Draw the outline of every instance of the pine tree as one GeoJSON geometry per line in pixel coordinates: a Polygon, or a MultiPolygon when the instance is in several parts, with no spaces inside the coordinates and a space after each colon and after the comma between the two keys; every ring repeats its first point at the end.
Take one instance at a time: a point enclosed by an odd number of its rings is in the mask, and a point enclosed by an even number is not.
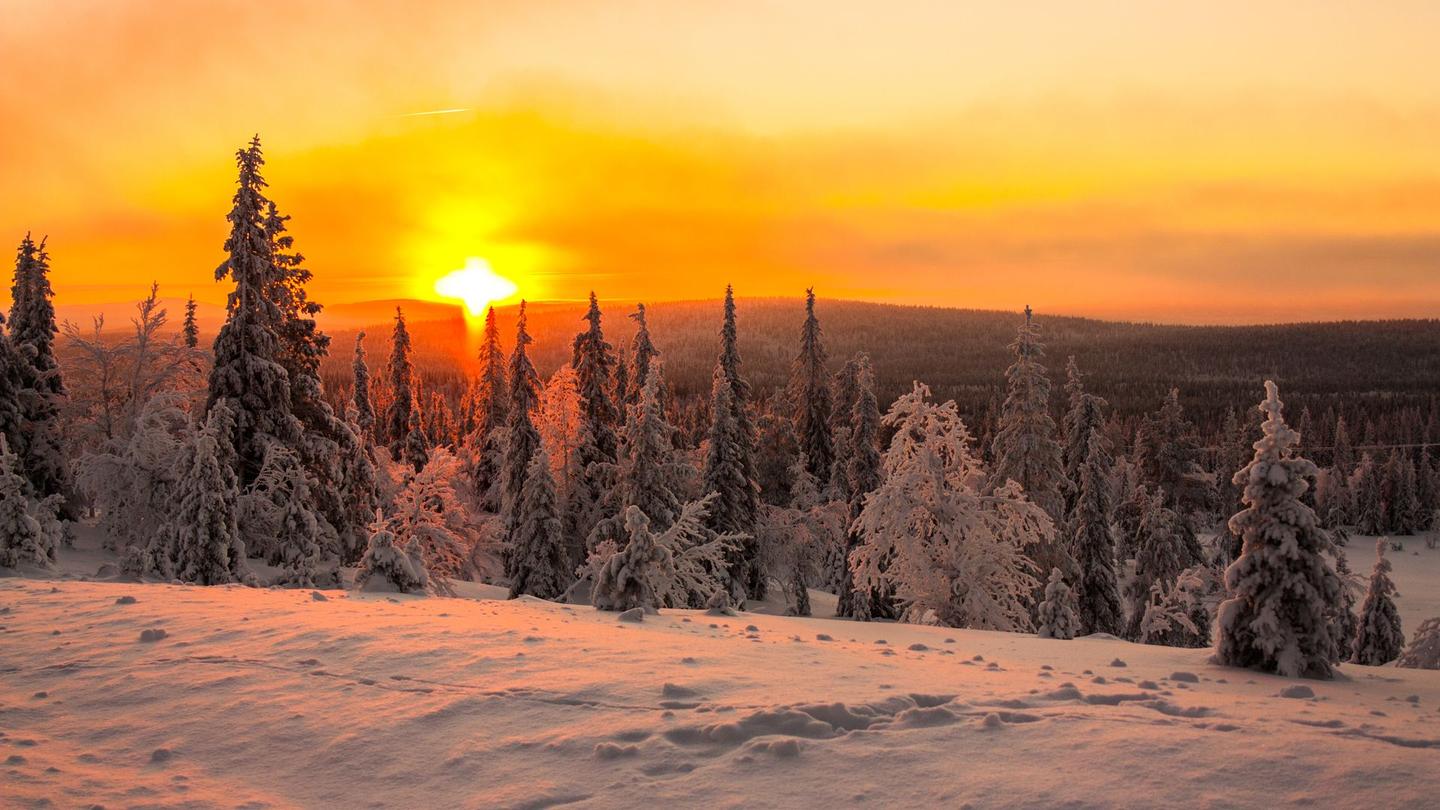
{"type": "Polygon", "coordinates": [[[576,373],[581,409],[581,442],[577,450],[576,467],[579,477],[569,488],[569,525],[567,529],[574,547],[578,548],[590,534],[596,524],[609,510],[607,502],[617,460],[618,442],[615,430],[620,417],[612,399],[612,376],[616,361],[611,346],[604,338],[597,299],[592,290],[586,315],[587,329],[574,338],[571,364],[576,373]]]}
{"type": "Polygon", "coordinates": [[[366,354],[363,342],[366,336],[365,331],[360,331],[356,337],[352,367],[354,382],[352,400],[355,411],[355,422],[361,437],[367,441],[373,440],[375,428],[375,410],[371,399],[370,384],[370,372],[366,359],[366,354]]]}
{"type": "Polygon", "coordinates": [[[402,549],[396,545],[396,537],[381,513],[376,513],[355,583],[357,588],[365,591],[392,590],[402,593],[424,593],[430,589],[430,579],[423,560],[417,549],[402,549]]]}
{"type": "Polygon", "coordinates": [[[1367,593],[1359,614],[1359,624],[1353,647],[1352,661],[1357,664],[1379,666],[1394,660],[1400,656],[1405,643],[1399,614],[1394,602],[1396,592],[1390,577],[1392,565],[1385,555],[1386,542],[1383,538],[1376,541],[1377,560],[1370,579],[1367,593]]]}
{"type": "Polygon", "coordinates": [[[386,411],[383,440],[390,448],[392,462],[401,461],[415,408],[413,385],[413,365],[411,359],[411,340],[407,329],[403,311],[397,306],[392,338],[392,349],[387,368],[389,378],[391,402],[386,411]]]}
{"type": "Polygon", "coordinates": [[[531,461],[541,445],[540,436],[532,421],[532,414],[538,405],[539,378],[526,350],[531,339],[527,331],[526,304],[522,301],[519,309],[516,345],[510,362],[508,422],[507,429],[508,438],[502,472],[502,488],[503,500],[501,513],[507,539],[511,539],[511,550],[506,557],[506,574],[513,581],[516,561],[513,551],[513,541],[521,521],[520,502],[531,461]]]}
{"type": "Polygon", "coordinates": [[[715,499],[709,508],[707,525],[718,534],[733,534],[742,538],[731,550],[727,563],[730,581],[727,589],[736,601],[765,598],[767,580],[758,547],[754,539],[759,508],[754,445],[754,430],[748,408],[750,386],[741,375],[733,289],[727,285],[721,334],[722,345],[712,383],[709,442],[703,476],[705,493],[714,493],[715,499]]]}
{"type": "Polygon", "coordinates": [[[529,595],[544,599],[557,599],[563,594],[572,578],[569,573],[573,569],[563,533],[563,526],[547,453],[542,445],[535,453],[527,474],[519,506],[519,523],[511,539],[511,554],[514,560],[509,597],[529,595]]]}
{"type": "Polygon", "coordinates": [[[1109,459],[1103,436],[1096,436],[1089,444],[1087,460],[1079,472],[1077,496],[1067,522],[1069,551],[1079,571],[1076,587],[1078,616],[1082,634],[1105,633],[1119,635],[1123,630],[1124,620],[1115,565],[1115,544],[1111,521],[1111,507],[1108,480],[1109,459]]]}
{"type": "Polygon", "coordinates": [[[790,387],[796,422],[796,431],[801,453],[808,459],[808,471],[818,481],[825,482],[829,480],[834,457],[830,422],[832,403],[829,375],[826,369],[827,354],[823,345],[821,328],[814,309],[815,298],[812,288],[806,290],[806,316],[802,326],[800,350],[792,366],[790,387]]]}
{"type": "Polygon", "coordinates": [[[846,478],[849,488],[846,494],[848,513],[844,558],[845,568],[837,603],[837,615],[863,619],[886,617],[894,613],[887,590],[879,588],[857,591],[850,573],[850,561],[863,538],[856,522],[863,508],[865,496],[879,487],[883,480],[883,460],[879,449],[881,417],[875,393],[875,380],[868,355],[858,355],[857,393],[850,417],[850,457],[846,478]]]}
{"type": "Polygon", "coordinates": [[[282,312],[272,296],[278,280],[272,242],[264,226],[268,201],[262,194],[266,184],[259,171],[264,163],[258,137],[237,153],[238,181],[230,214],[231,232],[224,245],[228,258],[216,269],[216,281],[229,278],[236,284],[227,301],[227,318],[214,343],[214,364],[210,374],[206,411],[222,399],[227,400],[235,415],[232,442],[237,451],[237,474],[242,487],[249,486],[258,476],[272,445],[291,448],[299,445],[303,426],[291,410],[290,379],[280,360],[282,312]]]}
{"type": "Polygon", "coordinates": [[[995,462],[990,485],[997,488],[1010,479],[1018,483],[1029,499],[1041,507],[1055,522],[1063,518],[1063,501],[1061,487],[1064,476],[1060,448],[1055,439],[1055,424],[1048,410],[1050,383],[1039,360],[1044,355],[1038,325],[1033,322],[1031,309],[1027,306],[1025,313],[1026,318],[1010,348],[1017,359],[1007,370],[1007,395],[1003,405],[998,430],[993,440],[992,453],[995,462]]]}
{"type": "Polygon", "coordinates": [[[1045,599],[1039,604],[1037,634],[1040,638],[1073,639],[1076,635],[1084,632],[1077,611],[1076,596],[1064,580],[1062,571],[1058,568],[1052,568],[1045,590],[1045,599]]]}
{"type": "Polygon", "coordinates": [[[194,349],[198,348],[198,327],[196,319],[197,304],[192,293],[187,300],[185,307],[185,313],[182,328],[182,336],[184,344],[187,348],[194,349]]]}
{"type": "Polygon", "coordinates": [[[1243,539],[1242,555],[1225,571],[1224,580],[1228,597],[1217,610],[1217,662],[1224,665],[1254,668],[1291,677],[1329,678],[1332,673],[1331,658],[1336,641],[1330,635],[1329,613],[1341,597],[1341,583],[1323,556],[1330,543],[1312,511],[1301,502],[1301,497],[1318,470],[1313,463],[1294,454],[1299,436],[1285,424],[1277,386],[1266,380],[1266,400],[1259,406],[1265,418],[1252,462],[1234,475],[1235,482],[1245,486],[1245,509],[1230,519],[1230,530],[1243,539]]]}
{"type": "Polygon", "coordinates": [[[173,498],[174,512],[168,518],[168,533],[172,539],[173,577],[184,582],[207,585],[254,581],[245,561],[246,552],[238,524],[240,491],[231,459],[226,458],[220,443],[228,433],[232,414],[224,401],[212,408],[204,427],[196,431],[189,443],[186,468],[178,480],[173,498]]]}

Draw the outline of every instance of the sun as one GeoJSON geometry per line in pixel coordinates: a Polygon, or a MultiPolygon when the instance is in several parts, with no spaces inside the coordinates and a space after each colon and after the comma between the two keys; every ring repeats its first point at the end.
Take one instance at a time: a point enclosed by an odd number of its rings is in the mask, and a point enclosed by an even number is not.
{"type": "Polygon", "coordinates": [[[434,287],[436,293],[442,297],[462,300],[470,317],[479,317],[490,303],[514,295],[518,290],[517,284],[496,273],[485,258],[471,257],[466,259],[464,268],[449,273],[436,281],[434,287]]]}

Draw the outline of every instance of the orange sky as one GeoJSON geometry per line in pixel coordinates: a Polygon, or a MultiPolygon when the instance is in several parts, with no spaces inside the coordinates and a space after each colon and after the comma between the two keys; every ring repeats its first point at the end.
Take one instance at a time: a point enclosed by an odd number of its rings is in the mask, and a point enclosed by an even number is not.
{"type": "Polygon", "coordinates": [[[1292,0],[1203,2],[756,2],[529,0],[410,2],[0,0],[0,237],[15,243],[27,229],[49,235],[61,304],[136,299],[153,277],[167,294],[223,302],[225,290],[210,280],[225,236],[235,149],[258,130],[265,141],[271,187],[316,275],[313,293],[323,303],[433,294],[434,279],[482,256],[531,298],[649,299],[715,297],[731,281],[742,295],[797,295],[813,284],[823,296],[1013,309],[1185,322],[1440,315],[1440,6],[1432,2],[1335,3],[1292,0]],[[406,114],[455,107],[451,115],[406,114]]]}

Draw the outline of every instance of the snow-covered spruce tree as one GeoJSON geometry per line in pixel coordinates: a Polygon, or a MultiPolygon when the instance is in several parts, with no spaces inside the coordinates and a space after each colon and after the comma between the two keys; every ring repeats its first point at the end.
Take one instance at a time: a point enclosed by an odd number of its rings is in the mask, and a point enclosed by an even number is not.
{"type": "Polygon", "coordinates": [[[52,497],[38,503],[26,494],[29,485],[19,473],[19,457],[10,451],[4,437],[0,435],[0,568],[14,569],[24,565],[49,569],[55,567],[56,551],[60,538],[53,528],[57,524],[52,514],[57,502],[52,497]],[[40,513],[49,511],[49,516],[40,513]]]}
{"type": "Polygon", "coordinates": [[[1396,662],[1397,667],[1434,670],[1440,669],[1440,618],[1431,618],[1423,621],[1417,629],[1410,643],[1396,662]]]}
{"type": "Polygon", "coordinates": [[[1022,550],[1028,545],[1053,540],[1053,524],[1044,510],[1027,500],[1013,480],[988,494],[982,494],[985,472],[970,450],[971,439],[953,400],[937,406],[929,401],[929,388],[917,382],[913,391],[897,400],[883,419],[896,432],[884,457],[884,482],[868,496],[857,522],[863,541],[850,557],[856,588],[892,587],[907,621],[996,630],[1026,630],[1031,627],[1030,598],[1037,586],[1034,565],[1022,550]]]}
{"type": "Polygon", "coordinates": [[[796,432],[801,452],[808,460],[808,470],[817,481],[828,482],[834,458],[830,421],[832,414],[832,395],[829,373],[826,369],[827,354],[823,344],[821,328],[814,309],[815,299],[812,287],[806,290],[806,314],[801,331],[800,350],[792,365],[790,384],[790,397],[796,420],[796,432]]]}
{"type": "Polygon", "coordinates": [[[582,425],[575,466],[578,477],[568,487],[567,533],[572,551],[578,554],[597,523],[614,508],[610,495],[618,454],[618,440],[616,432],[620,417],[613,398],[613,374],[616,362],[611,345],[604,338],[597,298],[592,290],[586,315],[587,328],[575,336],[571,364],[576,374],[576,387],[579,395],[582,425]]]}
{"type": "Polygon", "coordinates": [[[49,258],[43,239],[37,246],[27,233],[18,250],[12,290],[12,304],[8,326],[16,379],[17,401],[21,424],[19,434],[10,437],[15,443],[12,449],[19,457],[20,473],[27,480],[34,495],[42,500],[56,494],[64,516],[72,518],[77,516],[69,467],[65,459],[61,434],[60,409],[67,395],[54,354],[54,339],[57,332],[49,274],[49,258]]]}
{"type": "Polygon", "coordinates": [[[487,309],[479,352],[479,374],[475,382],[474,429],[465,442],[468,454],[466,472],[483,509],[497,512],[501,506],[501,471],[504,454],[509,395],[505,356],[501,347],[494,306],[487,309]]]}
{"type": "Polygon", "coordinates": [[[0,436],[6,440],[8,446],[17,456],[17,472],[26,482],[27,491],[30,485],[22,470],[18,468],[20,455],[27,442],[28,435],[26,431],[21,401],[25,383],[24,361],[14,346],[7,331],[4,315],[0,313],[0,436]]]}
{"type": "Polygon", "coordinates": [[[1115,545],[1111,519],[1111,507],[1107,474],[1110,464],[1105,438],[1097,433],[1088,443],[1088,457],[1079,471],[1077,495],[1066,525],[1069,551],[1077,566],[1076,598],[1081,634],[1104,633],[1119,635],[1125,625],[1115,564],[1115,545]]]}
{"type": "Polygon", "coordinates": [[[628,408],[615,496],[621,512],[599,521],[588,539],[589,548],[608,539],[623,544],[627,529],[622,515],[626,507],[635,506],[644,513],[652,526],[659,531],[666,529],[678,518],[682,507],[683,484],[681,477],[683,463],[677,460],[674,448],[674,429],[668,422],[660,397],[664,387],[663,366],[655,359],[647,373],[646,385],[637,404],[628,408]]]}
{"type": "Polygon", "coordinates": [[[192,293],[188,298],[185,305],[185,312],[181,332],[184,345],[190,349],[198,348],[199,333],[196,318],[197,304],[192,293]]]}
{"type": "MultiPolygon", "coordinates": [[[[91,504],[100,514],[98,525],[104,538],[103,547],[123,553],[130,547],[143,550],[164,528],[167,511],[174,502],[174,492],[183,469],[183,454],[192,427],[183,396],[175,392],[154,396],[144,405],[128,438],[124,442],[112,441],[104,451],[84,455],[77,464],[78,483],[91,504]]],[[[227,459],[234,465],[233,453],[227,459]]]]}
{"type": "MultiPolygon", "coordinates": [[[[510,397],[508,409],[507,440],[502,472],[502,500],[501,515],[507,539],[512,541],[521,519],[519,504],[531,461],[541,445],[541,439],[531,417],[539,402],[539,380],[526,348],[531,341],[527,328],[525,309],[526,303],[521,301],[517,324],[517,342],[511,358],[508,386],[510,397]]],[[[515,560],[512,549],[506,553],[506,576],[513,581],[515,560]]]]}
{"type": "Polygon", "coordinates": [[[352,366],[354,384],[352,398],[356,418],[355,422],[361,438],[367,442],[374,440],[376,413],[371,399],[370,382],[370,370],[366,360],[366,353],[363,342],[366,336],[365,331],[360,331],[356,336],[352,366]]]}
{"type": "Polygon", "coordinates": [[[416,472],[422,470],[429,460],[430,442],[421,424],[421,414],[416,410],[412,410],[409,419],[409,426],[401,450],[401,461],[411,468],[416,472]]]}
{"type": "Polygon", "coordinates": [[[340,583],[338,561],[327,551],[337,546],[334,530],[316,507],[311,478],[294,451],[273,445],[257,480],[252,507],[265,516],[263,522],[273,537],[267,556],[267,563],[283,569],[274,584],[298,587],[338,587],[340,583]]]}
{"type": "Polygon", "coordinates": [[[1050,382],[1040,361],[1043,356],[1043,345],[1040,341],[1038,325],[1034,323],[1031,309],[1026,306],[1025,319],[1009,348],[1015,354],[1015,362],[1006,370],[1007,390],[992,448],[995,463],[991,473],[991,487],[998,488],[1011,479],[1019,484],[1029,500],[1044,509],[1054,522],[1063,518],[1063,500],[1061,489],[1064,478],[1060,448],[1055,437],[1056,427],[1048,408],[1050,382]]]}
{"type": "Polygon", "coordinates": [[[1293,452],[1299,436],[1285,424],[1277,386],[1266,380],[1266,399],[1259,407],[1265,418],[1252,462],[1233,476],[1245,486],[1244,509],[1229,520],[1230,530],[1243,539],[1242,555],[1225,570],[1224,580],[1228,597],[1218,608],[1216,622],[1216,661],[1223,665],[1253,668],[1290,677],[1331,678],[1335,640],[1331,637],[1329,617],[1333,605],[1341,599],[1341,584],[1323,554],[1331,544],[1312,511],[1300,499],[1317,470],[1314,464],[1293,452]]]}
{"type": "MultiPolygon", "coordinates": [[[[568,501],[568,483],[578,480],[578,450],[582,441],[583,422],[575,370],[570,365],[563,365],[554,372],[542,387],[536,411],[532,419],[541,438],[541,443],[550,461],[550,471],[556,482],[557,500],[561,504],[562,526],[564,522],[564,504],[568,501]]],[[[567,539],[577,564],[583,561],[583,537],[578,544],[567,539]]]]}
{"type": "Polygon", "coordinates": [[[859,396],[860,353],[845,363],[841,370],[834,375],[832,382],[834,401],[829,428],[834,450],[834,459],[826,487],[836,498],[847,499],[850,488],[848,477],[850,459],[853,454],[852,431],[851,423],[855,404],[859,396]]]}
{"type": "Polygon", "coordinates": [[[800,454],[794,430],[794,421],[784,396],[773,395],[759,405],[755,423],[756,431],[756,450],[755,454],[756,478],[761,503],[780,506],[788,505],[792,502],[793,475],[794,465],[800,454]]]}
{"type": "Polygon", "coordinates": [[[438,391],[431,391],[429,403],[424,413],[424,434],[432,446],[443,446],[453,450],[456,446],[454,430],[454,417],[448,402],[444,395],[438,391]]]}
{"type": "Polygon", "coordinates": [[[282,351],[280,333],[283,315],[273,296],[279,278],[272,243],[264,223],[268,202],[262,193],[266,184],[259,172],[264,163],[258,137],[237,153],[238,186],[228,218],[232,228],[224,246],[228,258],[216,269],[216,281],[229,278],[236,284],[227,301],[227,318],[214,342],[214,364],[210,374],[206,412],[220,399],[227,400],[235,416],[232,443],[238,454],[237,474],[243,488],[256,480],[272,445],[292,448],[299,445],[303,427],[292,411],[289,375],[280,361],[282,351]]]}
{"type": "MultiPolygon", "coordinates": [[[[652,342],[648,326],[645,303],[638,303],[635,312],[628,316],[636,322],[636,332],[632,342],[631,361],[621,406],[629,406],[637,403],[646,382],[652,360],[661,355],[652,342]]],[[[661,399],[663,403],[666,392],[661,390],[661,399]]],[[[616,369],[624,368],[623,364],[616,369]]]]}
{"type": "Polygon", "coordinates": [[[849,439],[850,451],[846,480],[849,488],[846,494],[848,514],[841,586],[838,597],[836,615],[866,620],[894,616],[893,604],[888,589],[880,587],[857,591],[851,573],[851,558],[863,539],[857,521],[864,506],[865,497],[882,483],[884,475],[883,461],[880,451],[881,416],[875,392],[875,379],[869,356],[858,354],[857,395],[851,410],[849,439]]]}
{"type": "Polygon", "coordinates": [[[718,534],[732,534],[741,538],[732,548],[727,559],[728,589],[733,602],[742,603],[747,598],[764,599],[767,580],[755,538],[759,504],[755,462],[754,429],[749,412],[750,385],[741,375],[733,288],[727,285],[721,334],[722,345],[712,383],[711,418],[703,477],[703,491],[716,495],[708,510],[707,526],[718,534]]]}
{"type": "Polygon", "coordinates": [[[1359,664],[1377,666],[1395,660],[1401,653],[1405,643],[1400,617],[1394,602],[1396,591],[1390,576],[1392,565],[1385,555],[1386,540],[1380,537],[1376,542],[1377,560],[1370,578],[1367,593],[1359,614],[1359,623],[1353,647],[1352,662],[1359,664]]]}
{"type": "Polygon", "coordinates": [[[605,541],[591,554],[590,565],[593,572],[592,605],[601,610],[626,610],[637,608],[685,607],[711,596],[726,585],[715,573],[723,570],[727,549],[739,539],[731,535],[716,535],[704,526],[705,513],[714,499],[713,493],[702,500],[686,503],[672,526],[658,534],[651,530],[648,519],[638,507],[627,507],[623,512],[626,530],[626,541],[623,547],[613,541],[605,541]]]}
{"type": "Polygon", "coordinates": [[[207,585],[254,581],[246,562],[246,551],[240,533],[238,521],[240,491],[231,459],[226,458],[220,443],[229,430],[233,417],[226,402],[220,400],[211,410],[205,425],[193,433],[186,452],[186,465],[177,482],[165,533],[170,537],[171,576],[184,582],[207,585]]]}
{"type": "Polygon", "coordinates": [[[1200,562],[1187,553],[1183,539],[1184,527],[1178,515],[1166,506],[1163,492],[1157,489],[1143,512],[1137,537],[1134,576],[1128,585],[1130,616],[1126,636],[1132,640],[1139,640],[1147,603],[1157,586],[1162,590],[1169,589],[1183,570],[1200,562]]]}
{"type": "Polygon", "coordinates": [[[1065,387],[1068,400],[1067,410],[1062,420],[1063,446],[1062,453],[1065,489],[1066,516],[1070,514],[1080,493],[1082,469],[1088,462],[1092,445],[1100,442],[1104,445],[1100,459],[1102,477],[1108,479],[1113,462],[1110,453],[1109,441],[1105,434],[1105,400],[1085,391],[1081,372],[1073,356],[1067,362],[1067,379],[1065,387]]]}
{"type": "Polygon", "coordinates": [[[1350,484],[1354,500],[1352,517],[1359,533],[1371,535],[1384,534],[1386,519],[1383,496],[1383,469],[1367,451],[1363,453],[1361,459],[1352,472],[1350,484]]]}
{"type": "Polygon", "coordinates": [[[1356,598],[1364,593],[1365,581],[1350,569],[1345,548],[1349,540],[1342,526],[1331,530],[1336,575],[1341,583],[1341,598],[1332,608],[1331,615],[1332,637],[1335,643],[1333,660],[1339,663],[1350,660],[1354,651],[1353,647],[1358,629],[1358,621],[1355,611],[1356,598]]]}
{"type": "Polygon", "coordinates": [[[520,522],[511,537],[514,575],[511,580],[509,596],[531,595],[543,599],[556,599],[563,594],[573,578],[569,572],[574,569],[563,533],[563,525],[547,453],[542,445],[534,455],[525,482],[519,506],[520,522]]]}
{"type": "Polygon", "coordinates": [[[1186,520],[1194,510],[1212,507],[1216,496],[1213,476],[1203,470],[1195,460],[1200,450],[1194,427],[1185,417],[1177,389],[1172,389],[1157,413],[1146,417],[1137,429],[1135,437],[1135,459],[1149,483],[1162,489],[1166,497],[1166,505],[1186,520]]]}
{"type": "Polygon", "coordinates": [[[409,434],[412,414],[415,410],[413,383],[413,366],[410,358],[411,342],[402,309],[397,307],[394,327],[392,333],[392,348],[387,367],[391,401],[386,411],[383,432],[383,443],[389,446],[392,461],[399,463],[403,456],[405,444],[409,434]]]}
{"type": "Polygon", "coordinates": [[[1052,568],[1045,589],[1045,598],[1040,604],[1038,610],[1037,635],[1042,638],[1071,639],[1083,632],[1078,614],[1075,594],[1065,582],[1063,572],[1058,568],[1052,568]]]}
{"type": "Polygon", "coordinates": [[[1142,643],[1178,647],[1201,648],[1209,646],[1212,621],[1207,603],[1209,594],[1213,592],[1212,581],[1217,578],[1213,570],[1205,566],[1196,566],[1182,571],[1173,582],[1167,585],[1157,582],[1152,583],[1150,597],[1144,605],[1144,613],[1139,623],[1136,640],[1142,643]]]}
{"type": "Polygon", "coordinates": [[[402,593],[426,593],[430,588],[430,580],[423,559],[416,548],[402,549],[396,545],[396,539],[382,513],[377,511],[355,581],[356,587],[363,591],[396,591],[402,593]]]}

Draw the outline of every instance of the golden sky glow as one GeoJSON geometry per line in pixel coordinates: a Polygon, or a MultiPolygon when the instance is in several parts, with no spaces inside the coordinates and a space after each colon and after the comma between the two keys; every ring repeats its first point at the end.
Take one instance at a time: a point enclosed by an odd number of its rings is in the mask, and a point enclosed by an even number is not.
{"type": "Polygon", "coordinates": [[[0,235],[13,244],[27,230],[49,235],[61,303],[133,300],[153,277],[167,294],[221,303],[225,290],[211,281],[225,233],[236,147],[261,132],[272,190],[316,276],[312,294],[322,302],[436,296],[436,280],[481,257],[531,299],[650,299],[714,297],[731,281],[742,296],[797,295],[812,284],[822,296],[1052,312],[1173,321],[1248,321],[1440,315],[1440,3],[1333,3],[1310,0],[1067,2],[586,2],[308,2],[0,0],[0,235]]]}

